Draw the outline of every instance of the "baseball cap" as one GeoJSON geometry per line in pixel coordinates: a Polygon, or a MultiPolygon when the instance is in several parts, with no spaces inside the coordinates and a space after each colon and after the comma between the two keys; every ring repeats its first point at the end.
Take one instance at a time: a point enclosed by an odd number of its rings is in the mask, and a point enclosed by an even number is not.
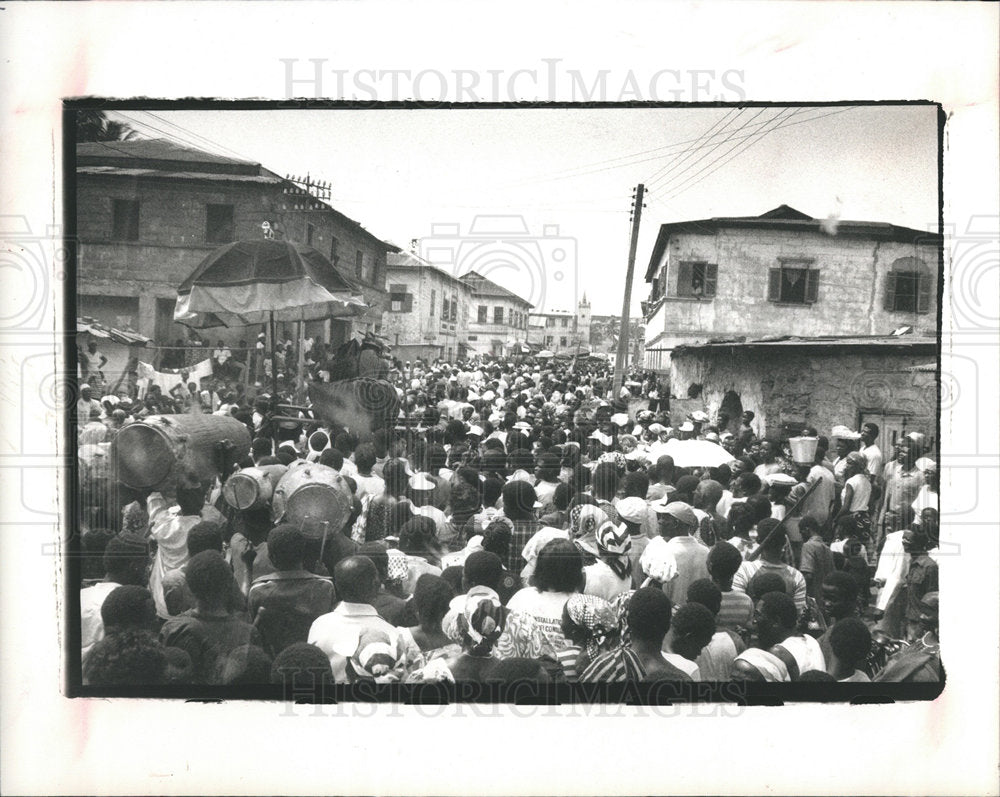
{"type": "Polygon", "coordinates": [[[670,515],[683,524],[689,527],[694,528],[698,526],[698,521],[691,506],[685,502],[677,501],[670,501],[665,498],[650,504],[657,514],[666,514],[670,515]]]}

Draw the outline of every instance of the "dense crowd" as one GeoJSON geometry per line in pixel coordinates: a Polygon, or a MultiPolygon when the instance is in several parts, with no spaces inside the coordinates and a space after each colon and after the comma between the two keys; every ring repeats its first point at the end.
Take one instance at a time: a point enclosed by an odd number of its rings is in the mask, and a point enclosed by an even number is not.
{"type": "MultiPolygon", "coordinates": [[[[398,427],[367,434],[309,423],[269,429],[267,400],[225,395],[217,404],[198,389],[169,400],[171,411],[215,412],[240,418],[252,434],[251,450],[238,453],[236,466],[285,472],[309,461],[337,471],[351,490],[351,512],[341,527],[317,534],[287,522],[274,523],[270,506],[237,512],[222,499],[227,467],[212,484],[182,477],[168,494],[115,487],[82,492],[98,504],[81,506],[84,577],[80,597],[84,683],[98,686],[168,683],[246,685],[308,679],[313,683],[731,681],[937,681],[943,676],[937,638],[938,470],[921,434],[904,435],[891,453],[878,450],[878,427],[801,430],[816,445],[812,462],[796,462],[788,441],[762,438],[749,411],[739,418],[711,417],[703,410],[672,418],[655,381],[613,397],[607,366],[588,362],[477,360],[458,363],[398,363],[391,373],[402,405],[398,427]],[[667,451],[717,452],[715,462],[680,461],[667,451]]],[[[92,456],[124,427],[169,403],[155,395],[138,402],[94,395],[83,389],[79,405],[81,477],[85,484],[110,478],[92,456]]]]}

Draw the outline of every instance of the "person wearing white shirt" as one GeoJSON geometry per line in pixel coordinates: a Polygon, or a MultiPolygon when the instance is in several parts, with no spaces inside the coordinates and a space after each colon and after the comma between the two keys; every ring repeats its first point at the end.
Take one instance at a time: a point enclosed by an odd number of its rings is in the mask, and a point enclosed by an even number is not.
{"type": "Polygon", "coordinates": [[[339,562],[334,569],[334,583],[336,594],[341,599],[333,611],[318,617],[312,624],[309,631],[307,641],[321,649],[329,658],[335,681],[339,683],[348,683],[346,671],[347,661],[356,651],[362,633],[368,630],[381,631],[389,637],[391,646],[398,645],[398,629],[379,616],[373,605],[378,595],[379,583],[377,570],[370,558],[359,556],[351,556],[339,562]]]}
{"type": "Polygon", "coordinates": [[[141,539],[116,536],[108,542],[103,555],[105,580],[80,590],[81,628],[81,654],[85,658],[94,645],[104,638],[104,628],[101,609],[105,600],[114,590],[123,585],[146,586],[147,582],[146,574],[148,561],[147,547],[141,539]]]}
{"type": "Polygon", "coordinates": [[[157,544],[157,550],[152,565],[149,581],[149,587],[155,602],[158,616],[165,619],[170,616],[166,604],[164,592],[164,580],[167,575],[183,567],[188,561],[187,537],[190,530],[203,520],[201,513],[204,507],[205,491],[198,485],[177,488],[177,505],[171,506],[159,492],[152,492],[147,499],[147,509],[149,520],[149,535],[157,544]]]}
{"type": "Polygon", "coordinates": [[[879,436],[880,430],[877,424],[871,423],[864,423],[860,431],[860,452],[865,456],[867,464],[867,470],[873,481],[881,476],[884,464],[884,458],[880,449],[875,443],[879,436]]]}

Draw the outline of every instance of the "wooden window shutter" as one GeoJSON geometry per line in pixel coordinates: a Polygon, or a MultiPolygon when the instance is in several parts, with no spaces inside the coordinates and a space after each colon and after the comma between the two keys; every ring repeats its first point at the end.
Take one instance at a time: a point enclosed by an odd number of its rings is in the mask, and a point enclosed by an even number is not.
{"type": "Polygon", "coordinates": [[[405,294],[402,304],[402,312],[411,312],[413,305],[413,294],[405,294]]]}
{"type": "Polygon", "coordinates": [[[925,314],[929,312],[930,300],[931,280],[929,275],[922,272],[917,275],[917,302],[916,309],[917,313],[925,314]]]}
{"type": "Polygon", "coordinates": [[[819,270],[810,268],[806,270],[805,277],[806,277],[805,296],[806,303],[815,303],[818,299],[819,270]]]}
{"type": "Polygon", "coordinates": [[[890,271],[886,276],[886,283],[884,307],[885,310],[890,312],[895,310],[896,279],[896,273],[890,271]]]}
{"type": "Polygon", "coordinates": [[[678,280],[675,295],[680,296],[692,296],[692,264],[687,262],[680,262],[678,270],[678,280]]]}
{"type": "Polygon", "coordinates": [[[706,264],[705,269],[704,296],[707,297],[714,297],[716,294],[717,280],[717,264],[706,264]]]}
{"type": "Polygon", "coordinates": [[[781,268],[771,268],[769,271],[768,296],[768,300],[774,302],[780,301],[781,272],[781,268]]]}

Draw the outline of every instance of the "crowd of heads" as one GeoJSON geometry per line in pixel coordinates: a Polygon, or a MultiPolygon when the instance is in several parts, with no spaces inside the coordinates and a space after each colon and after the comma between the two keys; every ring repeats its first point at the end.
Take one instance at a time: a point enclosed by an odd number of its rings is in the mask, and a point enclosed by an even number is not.
{"type": "MultiPolygon", "coordinates": [[[[936,653],[937,470],[924,437],[900,435],[887,458],[878,449],[880,429],[868,422],[858,432],[838,426],[824,436],[804,423],[800,436],[815,442],[809,462],[787,440],[766,437],[751,411],[732,419],[702,411],[672,415],[665,399],[645,401],[650,376],[631,373],[632,388],[614,396],[608,366],[590,362],[476,361],[451,364],[399,363],[391,374],[402,406],[397,425],[370,433],[316,423],[260,434],[268,408],[231,405],[224,411],[249,423],[253,441],[213,483],[183,483],[168,497],[119,489],[96,494],[103,505],[83,531],[86,589],[118,585],[101,593],[84,662],[84,680],[95,685],[186,683],[319,685],[337,682],[715,680],[857,680],[877,678],[901,656],[936,653]],[[339,474],[351,511],[318,533],[275,516],[270,506],[241,511],[225,504],[221,481],[244,468],[293,470],[313,462],[339,474]],[[677,461],[675,441],[704,443],[719,453],[712,463],[677,461]],[[897,592],[880,601],[882,555],[897,592]]],[[[121,427],[121,401],[97,411],[109,441],[121,427]]]]}

